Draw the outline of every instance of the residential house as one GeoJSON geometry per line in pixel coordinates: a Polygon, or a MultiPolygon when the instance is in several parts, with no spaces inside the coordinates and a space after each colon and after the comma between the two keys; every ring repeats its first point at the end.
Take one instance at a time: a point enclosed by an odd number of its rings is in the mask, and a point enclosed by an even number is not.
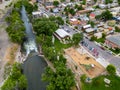
{"type": "Polygon", "coordinates": [[[46,12],[34,11],[36,12],[32,12],[32,14],[33,18],[37,18],[45,16],[45,17],[49,17],[48,14],[44,13],[46,12]]]}
{"type": "Polygon", "coordinates": [[[120,34],[116,35],[113,35],[107,36],[105,41],[105,45],[113,49],[118,48],[120,48],[120,34]]]}
{"type": "Polygon", "coordinates": [[[93,35],[98,39],[102,37],[102,33],[100,32],[96,33],[93,35]]]}
{"type": "Polygon", "coordinates": [[[92,12],[89,16],[89,17],[91,21],[95,21],[95,14],[93,13],[92,12]]]}
{"type": "Polygon", "coordinates": [[[80,24],[80,20],[73,18],[74,19],[70,19],[70,24],[73,25],[79,25],[80,24]]]}

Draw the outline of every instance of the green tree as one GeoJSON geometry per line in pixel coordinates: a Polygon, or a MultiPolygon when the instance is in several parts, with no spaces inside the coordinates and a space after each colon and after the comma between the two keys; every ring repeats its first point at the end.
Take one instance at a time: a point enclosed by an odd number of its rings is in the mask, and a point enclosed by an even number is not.
{"type": "Polygon", "coordinates": [[[81,81],[84,82],[85,82],[85,81],[87,77],[84,73],[80,78],[81,81]]]}
{"type": "Polygon", "coordinates": [[[86,0],[83,0],[82,3],[84,5],[86,5],[86,0]]]}
{"type": "Polygon", "coordinates": [[[73,41],[73,43],[75,46],[78,45],[83,38],[83,34],[81,33],[76,33],[78,34],[74,34],[72,39],[73,41]]]}
{"type": "Polygon", "coordinates": [[[117,0],[119,5],[120,5],[120,0],[117,0]]]}
{"type": "Polygon", "coordinates": [[[94,36],[92,36],[90,40],[93,41],[95,41],[97,38],[94,36]]]}
{"type": "Polygon", "coordinates": [[[120,32],[120,28],[116,26],[115,27],[115,32],[120,32]]]}
{"type": "Polygon", "coordinates": [[[113,0],[105,0],[105,4],[112,3],[113,3],[113,0]]]}
{"type": "Polygon", "coordinates": [[[73,8],[72,7],[69,11],[69,12],[71,15],[75,15],[76,12],[75,12],[73,8]]]}
{"type": "Polygon", "coordinates": [[[112,65],[111,64],[106,67],[106,68],[109,74],[114,75],[116,74],[116,68],[112,65]]]}
{"type": "Polygon", "coordinates": [[[20,90],[25,90],[27,87],[27,80],[25,76],[24,75],[20,75],[22,76],[18,79],[18,86],[20,90]]]}
{"type": "Polygon", "coordinates": [[[112,19],[113,15],[112,14],[109,10],[105,10],[107,11],[102,12],[101,16],[104,20],[108,20],[112,19]]]}
{"type": "Polygon", "coordinates": [[[53,1],[53,5],[57,7],[59,4],[59,2],[57,1],[53,1]]]}
{"type": "Polygon", "coordinates": [[[55,22],[51,21],[48,19],[43,18],[43,19],[34,20],[36,21],[33,23],[33,27],[35,31],[37,34],[37,35],[42,34],[46,35],[51,36],[55,30],[57,30],[58,27],[57,26],[55,22]],[[39,20],[39,21],[38,22],[38,20],[39,20]],[[45,21],[44,22],[44,20],[45,20],[45,21]]]}

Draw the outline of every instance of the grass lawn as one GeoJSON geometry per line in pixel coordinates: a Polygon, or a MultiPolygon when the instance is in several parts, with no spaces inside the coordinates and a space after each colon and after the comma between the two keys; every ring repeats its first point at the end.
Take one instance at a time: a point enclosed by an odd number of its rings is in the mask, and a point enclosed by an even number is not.
{"type": "Polygon", "coordinates": [[[90,84],[88,83],[83,83],[82,81],[82,90],[120,90],[120,77],[114,76],[101,76],[94,78],[90,84]],[[109,85],[109,87],[105,87],[104,77],[105,78],[106,78],[110,80],[111,81],[109,85]]]}
{"type": "Polygon", "coordinates": [[[97,42],[99,42],[104,43],[105,39],[106,38],[100,38],[95,40],[97,42]]]}
{"type": "Polygon", "coordinates": [[[64,48],[65,49],[68,48],[72,46],[72,44],[64,44],[59,41],[59,40],[55,38],[54,46],[57,52],[62,52],[64,48]]]}

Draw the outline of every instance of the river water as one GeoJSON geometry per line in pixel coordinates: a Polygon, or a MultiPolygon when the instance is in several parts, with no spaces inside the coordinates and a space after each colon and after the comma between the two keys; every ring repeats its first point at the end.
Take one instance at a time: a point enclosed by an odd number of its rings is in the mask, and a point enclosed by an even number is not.
{"type": "Polygon", "coordinates": [[[47,83],[46,83],[41,80],[41,76],[44,71],[45,71],[45,67],[47,67],[47,63],[45,62],[44,58],[43,58],[39,56],[38,55],[38,51],[37,46],[35,40],[35,36],[32,31],[32,25],[29,21],[26,11],[24,6],[22,6],[21,13],[22,19],[24,23],[27,40],[27,41],[24,42],[24,46],[26,50],[26,54],[27,58],[24,62],[23,65],[23,72],[27,78],[28,82],[28,86],[27,90],[46,90],[46,87],[47,83]]]}

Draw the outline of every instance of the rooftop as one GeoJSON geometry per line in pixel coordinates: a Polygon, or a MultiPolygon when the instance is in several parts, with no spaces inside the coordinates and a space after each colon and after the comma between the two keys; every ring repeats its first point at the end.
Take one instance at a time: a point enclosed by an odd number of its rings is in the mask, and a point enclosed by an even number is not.
{"type": "Polygon", "coordinates": [[[116,35],[112,35],[107,37],[106,39],[110,41],[119,46],[120,46],[120,34],[116,35]]]}
{"type": "Polygon", "coordinates": [[[65,31],[63,29],[59,29],[54,32],[56,33],[62,38],[67,37],[65,36],[69,36],[69,34],[65,31]]]}

